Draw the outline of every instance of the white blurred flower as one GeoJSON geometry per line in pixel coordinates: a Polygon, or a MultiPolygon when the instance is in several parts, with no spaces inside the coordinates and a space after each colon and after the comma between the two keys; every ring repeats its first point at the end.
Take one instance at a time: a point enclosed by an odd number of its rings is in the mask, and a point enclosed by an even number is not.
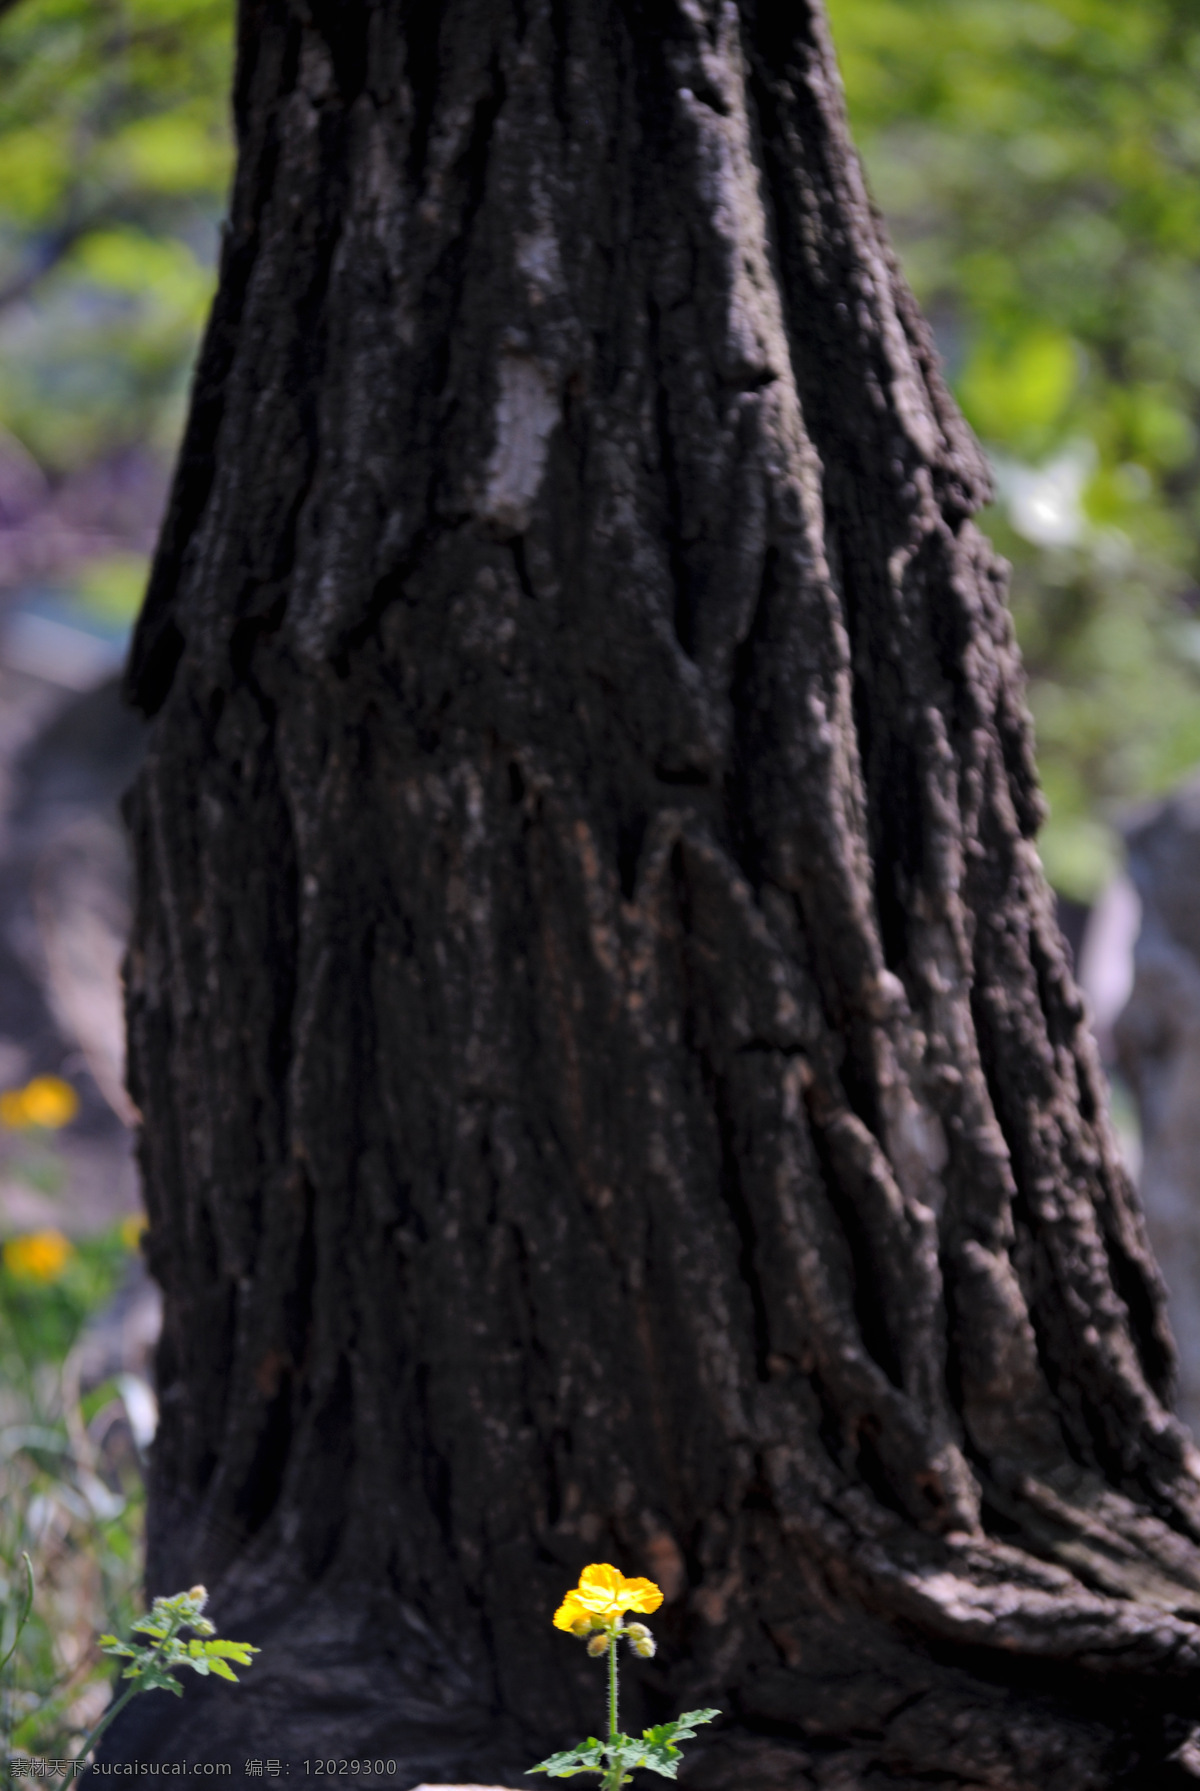
{"type": "Polygon", "coordinates": [[[1005,504],[1013,528],[1028,541],[1041,547],[1068,547],[1080,545],[1093,531],[1083,507],[1083,493],[1098,461],[1094,445],[1088,440],[1077,440],[1038,467],[997,456],[992,462],[998,499],[1005,504]]]}

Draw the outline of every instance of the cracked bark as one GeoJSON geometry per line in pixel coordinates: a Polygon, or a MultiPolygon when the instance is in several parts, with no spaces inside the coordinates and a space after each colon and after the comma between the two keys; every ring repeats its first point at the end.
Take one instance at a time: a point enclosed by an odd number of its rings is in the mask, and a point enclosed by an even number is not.
{"type": "Polygon", "coordinates": [[[1032,845],[1041,811],[1000,567],[973,522],[987,479],[863,189],[819,7],[678,0],[243,0],[235,102],[241,152],[217,298],[129,682],[154,734],[129,810],[141,892],[128,964],[131,1088],[142,1111],[150,1260],[166,1297],[147,1568],[152,1592],[204,1579],[223,1627],[264,1647],[240,1691],[136,1702],[110,1734],[109,1757],[394,1756],[399,1780],[521,1781],[525,1764],[596,1723],[595,1670],[548,1619],[583,1562],[608,1558],[664,1584],[660,1658],[625,1675],[633,1721],[711,1700],[729,1719],[684,1775],[696,1789],[921,1786],[1072,1790],[1188,1782],[1200,1641],[1200,1484],[1192,1445],[1169,1411],[1171,1349],[1138,1208],[1113,1146],[1097,1064],[1032,845]]]}

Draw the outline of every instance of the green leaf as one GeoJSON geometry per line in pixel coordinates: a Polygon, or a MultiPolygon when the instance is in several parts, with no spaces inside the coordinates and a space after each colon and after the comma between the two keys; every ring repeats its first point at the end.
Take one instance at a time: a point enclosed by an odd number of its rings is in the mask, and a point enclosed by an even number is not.
{"type": "Polygon", "coordinates": [[[644,1739],[654,1747],[672,1747],[674,1738],[678,1730],[678,1723],[672,1722],[664,1725],[659,1725],[644,1731],[644,1739]]]}
{"type": "Polygon", "coordinates": [[[711,1722],[721,1715],[719,1708],[706,1708],[686,1712],[672,1722],[644,1732],[647,1738],[652,1736],[669,1740],[682,1740],[691,1738],[698,1727],[711,1722]]]}
{"type": "Polygon", "coordinates": [[[677,1775],[678,1759],[668,1760],[661,1756],[648,1754],[632,1763],[637,1767],[654,1772],[667,1778],[675,1779],[677,1775]]]}
{"type": "Polygon", "coordinates": [[[131,1626],[134,1631],[149,1635],[159,1640],[165,1639],[170,1632],[172,1627],[170,1621],[160,1616],[156,1609],[149,1614],[134,1621],[131,1626]]]}
{"type": "MultiPolygon", "coordinates": [[[[580,1772],[594,1772],[602,1775],[606,1770],[606,1760],[612,1752],[605,1743],[594,1737],[590,1737],[575,1748],[552,1755],[528,1771],[533,1772],[545,1771],[550,1777],[568,1777],[580,1772]]],[[[628,1737],[618,1736],[618,1743],[628,1741],[628,1737]]]]}
{"type": "Polygon", "coordinates": [[[215,1639],[204,1643],[205,1653],[211,1658],[217,1657],[234,1660],[239,1664],[247,1665],[251,1664],[251,1656],[259,1652],[259,1648],[248,1643],[221,1639],[215,1639]]]}
{"type": "Polygon", "coordinates": [[[577,1753],[569,1750],[551,1756],[527,1771],[531,1773],[543,1772],[552,1777],[570,1777],[579,1772],[588,1772],[603,1773],[604,1767],[583,1765],[577,1753]]]}

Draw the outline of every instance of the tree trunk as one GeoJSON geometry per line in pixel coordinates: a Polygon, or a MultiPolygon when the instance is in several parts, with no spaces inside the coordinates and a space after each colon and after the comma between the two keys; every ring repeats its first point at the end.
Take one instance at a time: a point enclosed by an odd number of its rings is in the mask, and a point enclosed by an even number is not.
{"type": "Polygon", "coordinates": [[[394,1757],[392,1781],[505,1781],[599,1722],[599,1671],[549,1618],[582,1563],[606,1559],[663,1584],[659,1659],[625,1674],[631,1724],[711,1701],[728,1715],[684,1777],[698,1791],[927,1786],[1070,1790],[1188,1782],[1200,1649],[1200,1483],[1192,1444],[1168,1410],[1171,1350],[1137,1205],[1113,1147],[1101,1078],[1032,844],[1040,809],[1000,566],[971,520],[988,481],[862,187],[818,0],[244,0],[236,97],[240,160],[216,303],[130,680],[156,724],[130,810],[141,894],[128,966],[132,1091],[143,1113],[150,1260],[166,1300],[148,1538],[151,1591],[206,1581],[223,1628],[263,1646],[242,1687],[139,1700],[111,1733],[110,1758],[177,1759],[394,1757]]]}

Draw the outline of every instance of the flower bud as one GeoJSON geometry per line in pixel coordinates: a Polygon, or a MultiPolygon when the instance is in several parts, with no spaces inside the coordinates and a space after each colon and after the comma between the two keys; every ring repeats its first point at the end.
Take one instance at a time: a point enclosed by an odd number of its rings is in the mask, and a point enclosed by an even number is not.
{"type": "Polygon", "coordinates": [[[208,1596],[206,1587],[202,1584],[198,1584],[189,1589],[188,1597],[199,1602],[202,1607],[206,1601],[208,1596]]]}
{"type": "Polygon", "coordinates": [[[592,1635],[586,1646],[589,1657],[598,1658],[608,1650],[609,1640],[604,1630],[592,1635]]]}
{"type": "Polygon", "coordinates": [[[571,1633],[580,1639],[586,1639],[593,1634],[597,1626],[596,1620],[588,1615],[577,1619],[571,1626],[571,1633]]]}
{"type": "Polygon", "coordinates": [[[653,1658],[656,1652],[656,1645],[653,1635],[644,1624],[634,1622],[625,1626],[624,1633],[632,1649],[641,1658],[653,1658]]]}

